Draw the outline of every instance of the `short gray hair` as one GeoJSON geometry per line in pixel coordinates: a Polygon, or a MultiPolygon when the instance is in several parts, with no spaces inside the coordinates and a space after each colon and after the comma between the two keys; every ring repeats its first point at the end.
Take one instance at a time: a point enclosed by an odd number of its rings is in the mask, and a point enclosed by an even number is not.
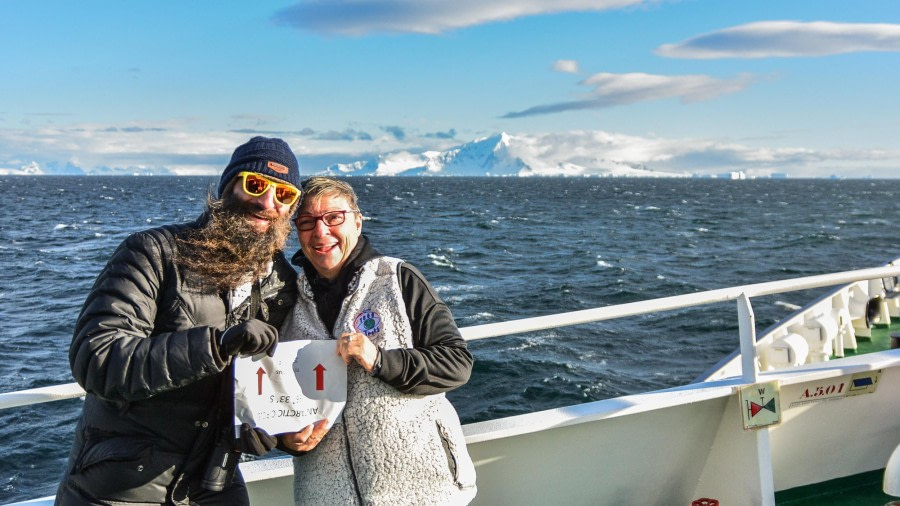
{"type": "Polygon", "coordinates": [[[354,190],[348,183],[331,177],[319,176],[314,176],[306,180],[302,185],[302,197],[301,206],[308,200],[314,200],[326,195],[344,197],[349,203],[353,210],[360,211],[358,203],[358,198],[354,190]]]}

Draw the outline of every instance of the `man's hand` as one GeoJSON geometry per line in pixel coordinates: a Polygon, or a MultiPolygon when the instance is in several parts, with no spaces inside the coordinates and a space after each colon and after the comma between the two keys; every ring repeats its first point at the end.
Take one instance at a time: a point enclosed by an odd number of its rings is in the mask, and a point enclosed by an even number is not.
{"type": "Polygon", "coordinates": [[[274,327],[258,319],[250,319],[228,329],[221,334],[219,352],[226,361],[229,357],[238,355],[249,356],[264,352],[269,356],[273,356],[277,344],[278,332],[274,327]]]}

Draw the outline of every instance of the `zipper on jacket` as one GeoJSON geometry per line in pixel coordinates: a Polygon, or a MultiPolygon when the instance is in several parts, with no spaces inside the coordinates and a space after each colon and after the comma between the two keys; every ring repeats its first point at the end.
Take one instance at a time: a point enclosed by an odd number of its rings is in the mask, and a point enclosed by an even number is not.
{"type": "Polygon", "coordinates": [[[346,420],[346,418],[342,424],[344,432],[344,442],[346,449],[351,478],[358,501],[358,504],[363,505],[364,503],[362,494],[360,490],[357,474],[350,444],[350,435],[346,420]]]}

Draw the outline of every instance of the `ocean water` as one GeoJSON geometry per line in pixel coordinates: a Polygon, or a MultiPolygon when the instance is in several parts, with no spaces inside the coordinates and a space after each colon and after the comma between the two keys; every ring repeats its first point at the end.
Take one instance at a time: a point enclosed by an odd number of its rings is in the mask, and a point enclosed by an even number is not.
{"type": "MultiPolygon", "coordinates": [[[[407,259],[422,271],[450,307],[460,327],[604,306],[743,284],[876,266],[900,255],[895,226],[900,222],[900,180],[752,180],[748,181],[619,179],[359,178],[349,180],[357,190],[366,219],[363,230],[382,253],[407,259]]],[[[0,187],[9,190],[0,209],[0,392],[72,382],[67,356],[73,325],[86,293],[111,252],[128,233],[152,226],[192,220],[201,212],[213,177],[0,177],[0,187]]],[[[449,395],[466,423],[686,384],[695,379],[738,346],[735,304],[720,305],[471,342],[476,363],[471,382],[449,395]]],[[[0,411],[0,503],[53,494],[65,462],[81,400],[70,400],[0,411]]],[[[791,306],[813,299],[816,290],[753,299],[759,332],[791,312],[791,306]]],[[[294,238],[287,248],[291,254],[298,247],[294,238]]]]}

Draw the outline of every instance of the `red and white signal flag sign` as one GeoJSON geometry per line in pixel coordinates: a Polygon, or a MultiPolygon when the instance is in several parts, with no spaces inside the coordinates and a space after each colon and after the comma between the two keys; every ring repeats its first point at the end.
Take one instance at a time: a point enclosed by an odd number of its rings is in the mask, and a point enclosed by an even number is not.
{"type": "Polygon", "coordinates": [[[243,422],[262,429],[271,435],[300,431],[309,424],[327,418],[332,425],[340,414],[346,402],[347,392],[347,367],[336,351],[337,342],[332,340],[298,340],[279,343],[273,357],[262,354],[252,357],[240,357],[234,361],[235,389],[235,431],[243,422]]]}
{"type": "Polygon", "coordinates": [[[743,415],[743,425],[745,430],[756,429],[779,423],[781,419],[781,411],[779,393],[779,384],[776,380],[768,382],[746,385],[740,388],[740,399],[743,415]]]}

